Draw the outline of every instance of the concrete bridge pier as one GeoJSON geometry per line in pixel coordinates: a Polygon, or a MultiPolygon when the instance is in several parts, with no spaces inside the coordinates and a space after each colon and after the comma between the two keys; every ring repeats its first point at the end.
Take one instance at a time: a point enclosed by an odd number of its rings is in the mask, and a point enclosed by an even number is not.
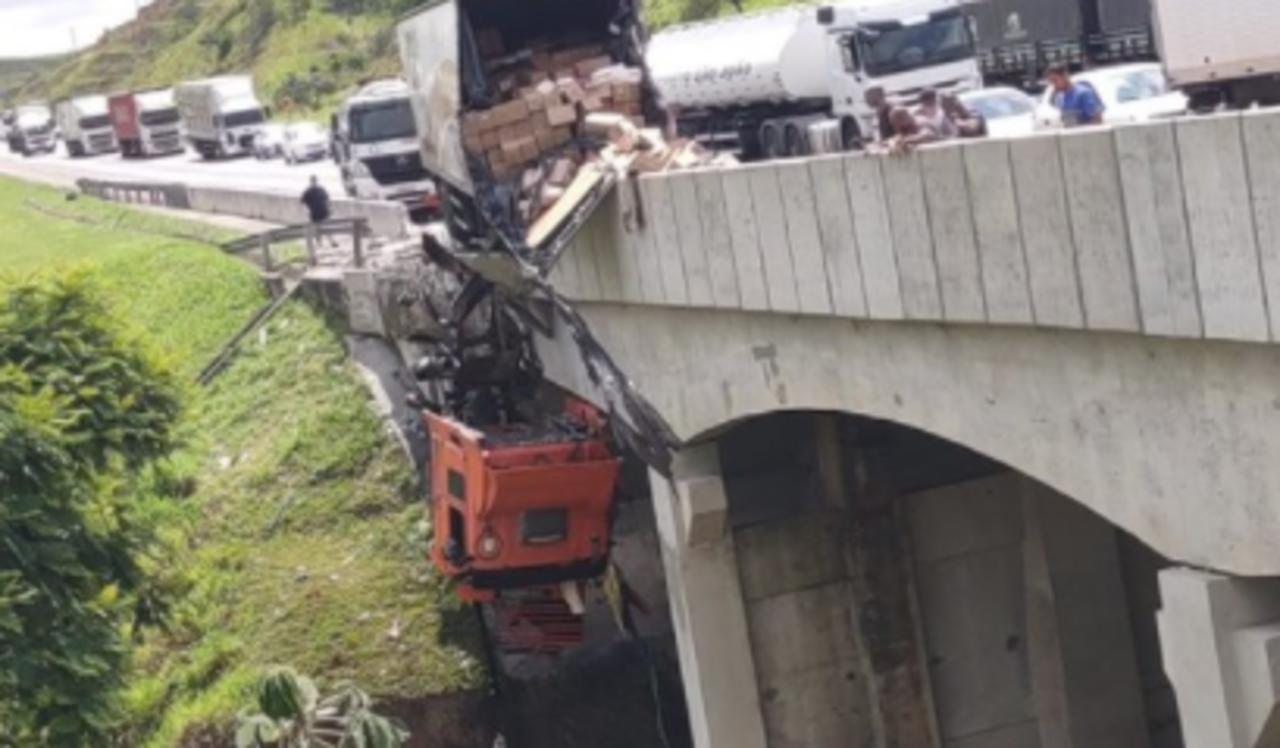
{"type": "Polygon", "coordinates": [[[1171,703],[1155,637],[1155,569],[1164,563],[1096,515],[1060,494],[967,450],[892,424],[825,413],[786,413],[734,425],[679,454],[673,481],[651,475],[673,617],[697,748],[917,748],[1167,748],[1181,744],[1169,736],[1171,703]]]}
{"type": "Polygon", "coordinates": [[[1159,584],[1164,607],[1159,614],[1159,626],[1166,665],[1180,704],[1187,748],[1268,748],[1280,745],[1280,605],[1280,579],[1242,579],[1186,568],[1161,571],[1159,584]]]}

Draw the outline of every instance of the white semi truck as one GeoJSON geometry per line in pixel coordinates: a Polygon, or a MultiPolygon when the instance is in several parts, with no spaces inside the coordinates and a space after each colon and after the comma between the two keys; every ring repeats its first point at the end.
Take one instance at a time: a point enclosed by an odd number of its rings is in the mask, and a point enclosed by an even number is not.
{"type": "Polygon", "coordinates": [[[1206,110],[1222,105],[1235,108],[1251,106],[1280,104],[1280,26],[1280,4],[1274,0],[1233,0],[1229,3],[1218,3],[1201,0],[1154,0],[1153,7],[1156,43],[1171,83],[1190,96],[1193,109],[1206,110]]]}
{"type": "Polygon", "coordinates": [[[430,217],[439,210],[439,202],[435,182],[424,166],[416,134],[416,126],[408,85],[399,78],[368,83],[346,100],[333,116],[331,130],[334,143],[334,158],[340,169],[347,195],[361,199],[398,201],[405,203],[415,220],[430,217]]]}
{"type": "Polygon", "coordinates": [[[69,156],[77,158],[115,152],[118,147],[108,110],[107,97],[99,95],[94,95],[65,100],[58,103],[55,108],[56,120],[69,156]]]}
{"type": "Polygon", "coordinates": [[[912,105],[924,89],[933,88],[946,95],[982,87],[973,23],[960,0],[853,0],[831,5],[801,5],[678,26],[652,36],[646,57],[651,75],[665,105],[674,113],[680,132],[714,147],[736,148],[747,158],[771,158],[854,148],[873,137],[877,127],[875,114],[863,99],[867,89],[881,86],[895,104],[912,105]]]}
{"type": "Polygon", "coordinates": [[[137,158],[183,152],[180,116],[175,103],[172,89],[146,91],[122,93],[111,96],[108,101],[113,127],[123,155],[127,158],[137,158]]]}
{"type": "Polygon", "coordinates": [[[189,142],[206,159],[218,159],[251,153],[254,139],[262,124],[266,122],[268,114],[256,95],[252,78],[248,76],[224,76],[204,80],[182,83],[175,88],[174,96],[189,142]]]}
{"type": "Polygon", "coordinates": [[[14,113],[13,121],[6,134],[9,150],[27,157],[42,153],[51,153],[56,150],[57,140],[56,126],[50,109],[43,104],[32,103],[19,106],[14,113]]]}

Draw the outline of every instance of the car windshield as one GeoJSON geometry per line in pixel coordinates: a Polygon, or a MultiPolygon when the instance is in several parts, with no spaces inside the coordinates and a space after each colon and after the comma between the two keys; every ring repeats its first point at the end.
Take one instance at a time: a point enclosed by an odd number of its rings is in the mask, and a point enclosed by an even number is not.
{"type": "Polygon", "coordinates": [[[1159,69],[1144,69],[1099,77],[1094,85],[1110,103],[1123,104],[1158,97],[1169,92],[1168,81],[1159,69]]]}
{"type": "Polygon", "coordinates": [[[964,102],[967,107],[983,116],[986,120],[992,120],[1027,115],[1033,111],[1033,106],[1028,98],[1009,94],[998,94],[996,95],[981,95],[965,99],[964,102]]]}
{"type": "Polygon", "coordinates": [[[141,114],[140,119],[141,123],[148,126],[156,126],[177,123],[180,118],[179,111],[175,108],[157,111],[145,112],[141,114]]]}
{"type": "Polygon", "coordinates": [[[974,42],[967,19],[961,13],[948,13],[935,16],[927,22],[908,26],[897,24],[867,24],[860,29],[859,37],[865,71],[872,76],[882,76],[965,59],[974,55],[974,42]]]}
{"type": "Polygon", "coordinates": [[[351,140],[355,143],[364,143],[388,140],[410,138],[415,137],[416,129],[412,108],[407,98],[383,103],[359,107],[352,111],[350,117],[351,140]]]}
{"type": "Polygon", "coordinates": [[[250,110],[232,113],[225,116],[225,127],[236,127],[259,124],[265,121],[264,111],[258,109],[250,110]]]}
{"type": "Polygon", "coordinates": [[[86,117],[79,120],[79,125],[82,130],[90,130],[104,128],[110,126],[110,118],[106,115],[100,115],[98,116],[86,117]]]}

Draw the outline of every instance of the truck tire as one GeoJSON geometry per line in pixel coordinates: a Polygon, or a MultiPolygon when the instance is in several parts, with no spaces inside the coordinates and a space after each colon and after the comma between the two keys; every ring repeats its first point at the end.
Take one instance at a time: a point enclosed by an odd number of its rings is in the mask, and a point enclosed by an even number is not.
{"type": "Polygon", "coordinates": [[[68,155],[72,158],[81,158],[85,155],[83,147],[79,142],[71,141],[67,141],[66,144],[68,155]]]}
{"type": "Polygon", "coordinates": [[[795,122],[791,122],[786,124],[783,132],[784,136],[784,155],[787,157],[799,157],[808,155],[808,146],[807,139],[804,132],[800,126],[795,122]]]}
{"type": "Polygon", "coordinates": [[[855,118],[847,116],[840,119],[840,131],[842,147],[844,151],[850,151],[861,150],[863,143],[859,124],[855,118]]]}
{"type": "Polygon", "coordinates": [[[782,131],[774,121],[768,121],[761,126],[759,136],[761,156],[764,160],[772,160],[785,156],[785,150],[782,131]]]}

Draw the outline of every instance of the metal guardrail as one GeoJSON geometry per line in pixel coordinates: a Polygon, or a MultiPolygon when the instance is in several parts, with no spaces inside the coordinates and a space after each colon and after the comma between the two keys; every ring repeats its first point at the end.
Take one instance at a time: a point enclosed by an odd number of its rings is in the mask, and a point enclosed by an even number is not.
{"type": "Polygon", "coordinates": [[[76,183],[81,192],[105,200],[127,203],[151,205],[182,209],[189,209],[191,205],[187,185],[175,183],[154,183],[99,180],[82,178],[76,183]]]}
{"type": "Polygon", "coordinates": [[[307,250],[307,267],[312,268],[319,266],[318,244],[323,238],[350,237],[353,266],[362,269],[365,265],[364,240],[372,235],[368,220],[364,218],[333,219],[317,224],[301,224],[274,229],[221,244],[228,253],[240,255],[256,250],[261,252],[265,271],[274,271],[279,265],[273,252],[273,246],[288,242],[305,241],[307,250]]]}

